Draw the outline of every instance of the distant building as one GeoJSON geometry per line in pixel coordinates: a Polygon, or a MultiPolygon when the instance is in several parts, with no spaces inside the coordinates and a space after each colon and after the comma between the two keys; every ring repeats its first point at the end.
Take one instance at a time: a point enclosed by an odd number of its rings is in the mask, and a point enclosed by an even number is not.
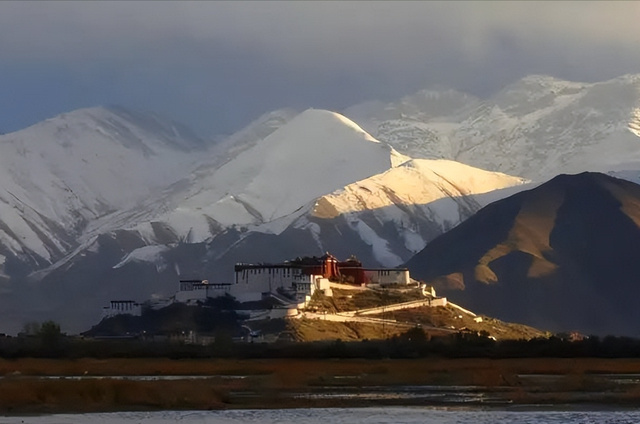
{"type": "Polygon", "coordinates": [[[292,278],[306,284],[308,279],[302,276],[313,276],[325,278],[334,282],[348,283],[357,285],[378,284],[382,285],[397,284],[405,285],[411,283],[409,272],[406,268],[364,268],[361,263],[353,256],[347,260],[340,262],[329,253],[319,257],[310,257],[300,258],[280,264],[236,264],[235,269],[235,284],[248,284],[271,290],[275,287],[283,287],[291,284],[292,278]]]}
{"type": "Polygon", "coordinates": [[[236,264],[235,269],[235,284],[232,289],[232,293],[256,292],[261,293],[278,293],[287,295],[299,302],[306,302],[317,289],[323,290],[326,294],[330,294],[329,282],[338,275],[337,266],[337,260],[332,256],[327,254],[319,258],[313,257],[300,258],[280,264],[236,264]]]}
{"type": "Polygon", "coordinates": [[[364,268],[361,263],[353,256],[345,261],[339,261],[332,255],[327,253],[320,257],[304,257],[278,264],[247,264],[243,263],[235,265],[235,284],[231,288],[231,294],[247,290],[263,293],[281,291],[295,294],[297,301],[304,301],[317,290],[321,290],[327,294],[331,294],[330,282],[352,284],[360,286],[371,284],[387,285],[396,284],[406,285],[410,283],[409,270],[402,268],[364,268]]]}
{"type": "Polygon", "coordinates": [[[135,316],[141,316],[142,309],[140,304],[132,300],[111,300],[110,305],[103,308],[103,318],[108,318],[117,315],[121,315],[125,314],[135,316]]]}
{"type": "Polygon", "coordinates": [[[180,289],[175,295],[175,300],[182,303],[187,303],[195,301],[203,301],[209,298],[213,298],[223,296],[230,293],[230,286],[233,284],[225,283],[211,283],[207,280],[180,280],[180,289]]]}

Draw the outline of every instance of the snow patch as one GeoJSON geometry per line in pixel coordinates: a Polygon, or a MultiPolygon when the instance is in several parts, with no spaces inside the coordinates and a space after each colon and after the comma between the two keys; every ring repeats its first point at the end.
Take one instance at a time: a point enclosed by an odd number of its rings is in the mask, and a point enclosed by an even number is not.
{"type": "Polygon", "coordinates": [[[145,262],[154,264],[159,271],[163,270],[166,266],[166,264],[162,255],[162,254],[170,249],[166,246],[157,245],[153,246],[147,246],[140,248],[134,250],[127,255],[117,264],[112,268],[115,269],[120,268],[131,262],[145,262]]]}
{"type": "Polygon", "coordinates": [[[377,233],[361,220],[359,220],[354,223],[356,231],[364,242],[372,247],[374,258],[382,265],[386,267],[394,267],[403,263],[404,261],[390,250],[387,241],[380,237],[377,233]]]}
{"type": "Polygon", "coordinates": [[[459,221],[458,204],[452,199],[492,192],[501,188],[524,185],[528,180],[499,173],[485,171],[455,162],[444,160],[423,160],[410,160],[400,166],[369,178],[349,185],[343,189],[322,197],[314,211],[315,215],[322,218],[334,217],[340,214],[368,210],[384,213],[386,221],[394,215],[394,221],[398,222],[402,220],[401,209],[419,207],[431,209],[435,214],[452,221],[459,221]],[[332,208],[325,208],[329,204],[332,208]],[[320,210],[320,205],[325,207],[320,210]]]}
{"type": "Polygon", "coordinates": [[[632,112],[631,120],[630,121],[628,125],[628,129],[635,135],[639,137],[640,137],[640,108],[635,108],[632,112]]]}
{"type": "Polygon", "coordinates": [[[407,250],[413,253],[418,253],[426,247],[427,243],[421,236],[420,234],[407,228],[402,230],[402,235],[404,240],[404,244],[407,250]]]}

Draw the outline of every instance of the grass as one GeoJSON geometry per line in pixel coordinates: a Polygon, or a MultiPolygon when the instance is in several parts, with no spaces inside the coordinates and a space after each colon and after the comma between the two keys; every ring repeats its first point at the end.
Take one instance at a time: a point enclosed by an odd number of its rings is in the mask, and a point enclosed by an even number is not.
{"type": "Polygon", "coordinates": [[[398,290],[394,289],[378,290],[369,290],[357,291],[338,289],[333,289],[333,297],[327,297],[318,292],[314,296],[312,300],[306,309],[314,311],[325,311],[331,313],[348,311],[371,308],[416,300],[424,299],[421,293],[418,289],[408,290],[398,290]]]}
{"type": "MultiPolygon", "coordinates": [[[[508,323],[492,318],[483,317],[482,322],[476,322],[473,317],[462,312],[450,306],[444,307],[425,307],[386,312],[384,316],[388,319],[392,319],[403,322],[407,322],[429,326],[444,328],[452,328],[458,330],[465,328],[474,332],[486,331],[492,336],[499,340],[512,339],[516,340],[523,339],[529,339],[537,337],[547,337],[546,333],[531,327],[519,324],[512,323],[508,323]]],[[[382,315],[376,315],[377,318],[382,318],[382,315]]]]}
{"type": "MultiPolygon", "coordinates": [[[[414,308],[395,311],[387,311],[383,314],[371,315],[371,317],[394,320],[402,323],[421,324],[431,336],[447,334],[428,327],[437,327],[446,331],[466,329],[475,332],[485,331],[498,340],[513,339],[518,340],[549,336],[545,332],[523,325],[503,322],[495,319],[484,317],[482,322],[476,322],[473,317],[450,306],[444,307],[428,307],[414,308]]],[[[308,311],[332,313],[365,309],[424,299],[419,289],[407,290],[399,290],[395,289],[355,291],[334,289],[332,297],[327,297],[316,291],[307,309],[308,311]]],[[[340,339],[345,341],[388,338],[403,332],[406,328],[370,323],[352,323],[294,320],[289,320],[289,326],[297,334],[300,341],[311,341],[340,339]]]]}
{"type": "MultiPolygon", "coordinates": [[[[565,359],[511,359],[495,360],[479,358],[461,359],[428,358],[400,360],[303,360],[281,359],[259,360],[175,360],[163,359],[63,360],[23,359],[14,361],[0,360],[0,370],[5,376],[0,382],[0,412],[11,413],[81,412],[98,411],[174,409],[212,409],[250,407],[304,407],[310,405],[285,395],[293,391],[312,390],[317,387],[337,387],[345,384],[344,376],[353,376],[347,381],[354,386],[443,385],[468,385],[507,389],[505,396],[517,403],[567,401],[575,392],[603,393],[621,402],[636,402],[640,397],[640,390],[634,384],[614,387],[598,378],[599,373],[640,373],[640,359],[609,359],[577,358],[565,359]],[[81,380],[63,379],[43,380],[25,375],[82,375],[86,373],[96,375],[198,375],[219,376],[201,380],[139,381],[100,379],[81,380]],[[551,374],[563,377],[543,384],[519,377],[523,374],[551,374]],[[248,391],[258,394],[255,398],[241,399],[234,397],[234,393],[248,391]],[[245,375],[244,379],[225,379],[221,375],[245,375]]],[[[329,401],[321,406],[338,406],[329,401]]]]}
{"type": "Polygon", "coordinates": [[[5,379],[0,382],[0,412],[34,412],[41,413],[62,411],[69,412],[111,411],[122,410],[191,409],[221,409],[224,405],[226,388],[219,383],[215,383],[199,381],[195,391],[193,382],[185,380],[173,381],[150,381],[100,380],[63,380],[5,379]]]}
{"type": "Polygon", "coordinates": [[[303,319],[292,319],[287,323],[299,340],[309,342],[325,340],[330,340],[355,341],[367,339],[371,340],[378,339],[386,339],[400,334],[408,330],[406,327],[402,327],[375,323],[355,322],[343,322],[303,319]]]}
{"type": "Polygon", "coordinates": [[[380,374],[382,369],[387,371],[390,384],[400,384],[408,379],[428,383],[431,373],[445,372],[452,373],[477,373],[483,370],[492,370],[505,375],[528,374],[554,374],[558,375],[575,374],[620,373],[640,373],[640,359],[559,358],[488,359],[484,358],[455,359],[435,358],[392,360],[366,360],[362,359],[332,360],[261,359],[257,360],[207,359],[197,359],[175,360],[159,358],[111,359],[100,360],[96,359],[63,360],[26,358],[15,360],[0,360],[0,374],[4,375],[6,381],[21,381],[17,376],[71,376],[94,375],[98,376],[121,375],[190,375],[212,376],[237,375],[260,376],[280,374],[293,374],[301,385],[305,382],[303,376],[313,376],[325,373],[339,373],[352,372],[360,374],[380,374]]]}

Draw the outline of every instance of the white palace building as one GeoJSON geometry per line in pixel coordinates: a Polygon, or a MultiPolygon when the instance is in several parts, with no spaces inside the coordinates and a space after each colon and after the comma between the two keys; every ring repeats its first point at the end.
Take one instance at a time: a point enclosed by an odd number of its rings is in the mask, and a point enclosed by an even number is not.
{"type": "MultiPolygon", "coordinates": [[[[331,296],[331,282],[361,286],[374,285],[406,285],[411,282],[409,270],[401,268],[364,268],[360,262],[353,257],[345,261],[339,261],[328,253],[320,257],[304,257],[278,264],[236,264],[234,271],[234,281],[230,283],[212,283],[206,280],[180,280],[179,289],[170,301],[155,302],[155,309],[173,302],[192,304],[203,302],[207,299],[228,295],[232,296],[239,302],[260,301],[269,295],[294,308],[304,307],[316,290],[320,290],[326,295],[331,296]]],[[[103,308],[103,317],[109,317],[120,314],[141,315],[141,305],[133,301],[112,301],[110,306],[103,308]]]]}

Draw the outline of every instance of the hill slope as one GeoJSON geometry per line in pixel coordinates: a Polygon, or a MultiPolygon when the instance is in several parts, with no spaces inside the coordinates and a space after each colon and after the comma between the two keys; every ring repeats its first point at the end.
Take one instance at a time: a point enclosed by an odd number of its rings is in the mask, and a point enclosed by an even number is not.
{"type": "Polygon", "coordinates": [[[585,333],[639,335],[640,331],[640,312],[636,306],[635,298],[640,292],[637,285],[637,276],[640,272],[640,185],[597,173],[584,173],[576,175],[561,175],[534,189],[522,192],[489,205],[460,225],[432,242],[407,263],[414,277],[431,282],[453,300],[481,313],[552,330],[577,330],[585,333]]]}

